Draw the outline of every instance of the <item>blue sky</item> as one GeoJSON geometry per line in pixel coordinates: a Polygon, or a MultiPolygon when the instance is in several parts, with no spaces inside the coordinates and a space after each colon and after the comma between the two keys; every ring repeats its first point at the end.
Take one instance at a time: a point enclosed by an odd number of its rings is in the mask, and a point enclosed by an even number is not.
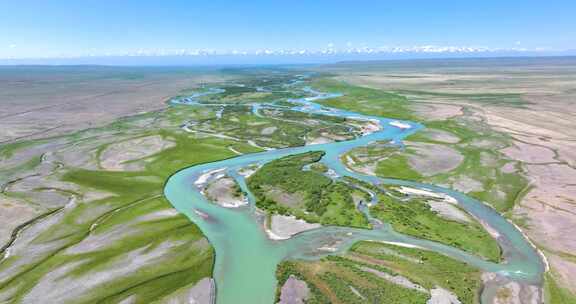
{"type": "Polygon", "coordinates": [[[576,48],[576,1],[491,0],[475,1],[435,1],[431,0],[377,1],[300,0],[236,1],[211,0],[201,1],[152,1],[116,0],[54,1],[0,0],[0,58],[45,57],[68,55],[73,56],[91,54],[95,55],[118,54],[143,50],[208,49],[220,51],[270,49],[321,49],[332,45],[336,48],[396,46],[406,47],[427,45],[450,46],[467,46],[497,48],[548,48],[560,50],[576,48]]]}

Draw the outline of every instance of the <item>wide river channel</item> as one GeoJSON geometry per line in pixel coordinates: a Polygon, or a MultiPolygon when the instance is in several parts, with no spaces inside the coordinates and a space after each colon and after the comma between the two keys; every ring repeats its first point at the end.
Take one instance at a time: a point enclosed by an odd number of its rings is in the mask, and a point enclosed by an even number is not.
{"type": "MultiPolygon", "coordinates": [[[[340,156],[351,149],[377,141],[383,141],[401,144],[403,138],[423,128],[420,124],[408,121],[399,121],[411,128],[398,128],[398,121],[321,106],[313,101],[340,96],[336,93],[322,93],[303,88],[308,92],[316,95],[291,101],[298,105],[291,110],[365,120],[369,119],[379,121],[383,129],[365,136],[346,141],[273,150],[240,156],[215,162],[196,165],[177,172],[167,181],[164,192],[171,204],[199,227],[215,249],[216,255],[213,275],[216,285],[216,300],[218,304],[258,303],[273,304],[277,282],[275,276],[276,266],[284,259],[319,259],[327,255],[343,253],[354,243],[361,240],[395,242],[425,248],[473,265],[484,271],[497,273],[515,280],[536,284],[540,282],[544,266],[540,256],[518,229],[490,207],[461,193],[437,186],[407,181],[379,178],[350,171],[340,162],[340,156]],[[446,194],[456,199],[461,207],[499,234],[498,241],[503,253],[503,262],[498,264],[487,261],[477,256],[443,244],[415,238],[395,232],[389,225],[384,224],[373,230],[327,226],[300,233],[287,240],[270,240],[257,217],[253,197],[249,192],[243,178],[237,171],[252,164],[262,164],[288,155],[321,150],[326,153],[321,161],[341,177],[348,176],[377,185],[401,185],[446,194]],[[250,203],[247,207],[225,208],[208,201],[193,184],[202,174],[222,168],[236,179],[249,198],[250,203]]],[[[194,106],[204,106],[194,100],[202,94],[197,94],[180,101],[172,102],[194,106]]],[[[254,106],[256,113],[260,107],[273,106],[260,104],[254,106]]]]}

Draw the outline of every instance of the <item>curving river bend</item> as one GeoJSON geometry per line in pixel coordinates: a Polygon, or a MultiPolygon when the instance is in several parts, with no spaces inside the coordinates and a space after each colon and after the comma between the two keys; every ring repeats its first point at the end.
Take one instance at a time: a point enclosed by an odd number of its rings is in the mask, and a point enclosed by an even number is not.
{"type": "MultiPolygon", "coordinates": [[[[351,118],[378,120],[384,129],[362,137],[347,141],[266,151],[186,168],[176,173],[167,181],[164,191],[167,198],[178,211],[184,214],[199,227],[215,249],[216,255],[213,277],[216,283],[216,300],[217,304],[240,303],[274,303],[276,283],[275,273],[277,264],[286,259],[318,259],[329,254],[343,253],[354,243],[360,240],[373,240],[395,242],[423,247],[471,264],[485,271],[496,273],[521,282],[539,283],[545,267],[538,253],[516,228],[490,207],[461,193],[437,186],[407,181],[378,178],[349,171],[339,160],[340,155],[351,149],[377,141],[392,141],[400,145],[403,138],[424,127],[419,124],[407,121],[400,122],[410,125],[410,129],[402,129],[390,125],[391,119],[364,115],[352,112],[327,108],[313,102],[316,100],[335,97],[340,95],[315,92],[307,88],[308,92],[315,93],[314,97],[290,100],[299,105],[291,110],[312,113],[319,113],[351,118]],[[253,198],[238,170],[252,164],[262,164],[292,154],[303,153],[310,151],[322,151],[326,153],[321,161],[340,176],[349,176],[374,184],[401,185],[443,193],[454,197],[465,210],[499,233],[498,243],[502,249],[504,262],[496,264],[455,248],[438,243],[407,236],[396,232],[386,224],[372,230],[327,226],[301,233],[288,240],[270,240],[257,219],[253,198]],[[225,208],[209,202],[192,184],[203,174],[216,169],[225,169],[248,195],[250,207],[234,208],[225,208]],[[321,247],[334,247],[334,251],[321,251],[321,247]]],[[[202,95],[222,92],[214,90],[207,93],[201,93],[172,102],[200,106],[196,99],[202,95]]],[[[253,110],[257,115],[259,108],[267,105],[256,105],[253,110]]]]}

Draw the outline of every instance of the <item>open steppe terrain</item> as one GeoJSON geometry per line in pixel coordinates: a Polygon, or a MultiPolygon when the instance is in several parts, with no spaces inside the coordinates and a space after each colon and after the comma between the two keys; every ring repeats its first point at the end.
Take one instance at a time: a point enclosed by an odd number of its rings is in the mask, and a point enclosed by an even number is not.
{"type": "Polygon", "coordinates": [[[54,136],[109,123],[118,118],[160,109],[166,106],[165,102],[171,97],[178,94],[181,90],[197,86],[203,83],[221,79],[221,75],[213,68],[200,68],[194,69],[173,67],[173,68],[83,66],[25,66],[17,67],[5,66],[0,68],[0,143],[7,143],[19,140],[54,136]]]}
{"type": "Polygon", "coordinates": [[[237,289],[238,294],[259,297],[261,291],[280,303],[356,303],[409,300],[414,303],[572,303],[576,289],[576,183],[576,58],[525,58],[343,63],[321,66],[206,68],[0,67],[0,303],[113,303],[212,303],[217,294],[234,298],[234,292],[217,288],[229,277],[250,288],[257,281],[254,296],[237,289]],[[496,225],[501,216],[518,226],[545,257],[550,269],[543,276],[538,255],[512,225],[496,225]],[[182,200],[196,198],[179,207],[166,193],[170,185],[183,192],[182,200]],[[239,255],[245,257],[240,266],[222,263],[239,255]],[[169,183],[176,176],[184,176],[182,184],[169,183]],[[476,203],[490,212],[472,212],[476,203]],[[197,167],[220,166],[195,173],[197,167]],[[261,265],[270,276],[260,276],[261,265]],[[256,161],[238,164],[252,156],[256,161]],[[299,254],[280,256],[289,250],[299,254]],[[382,182],[390,178],[401,184],[382,182]]]}
{"type": "MultiPolygon", "coordinates": [[[[518,163],[501,163],[500,172],[521,171],[529,181],[528,185],[520,191],[505,214],[518,225],[545,254],[550,265],[552,275],[564,286],[576,294],[576,236],[573,232],[576,222],[576,57],[559,58],[527,58],[428,60],[357,63],[352,62],[325,66],[320,70],[334,75],[336,79],[356,85],[394,92],[407,97],[410,102],[410,108],[430,127],[439,126],[438,121],[455,120],[468,120],[466,124],[474,129],[486,128],[507,138],[500,146],[489,137],[478,138],[474,145],[500,154],[504,158],[518,163]]],[[[449,183],[458,190],[468,192],[482,186],[481,177],[474,177],[469,174],[452,175],[447,182],[440,177],[427,179],[449,183]]],[[[414,139],[418,141],[432,141],[443,146],[455,146],[449,138],[441,138],[442,134],[436,134],[414,139]]],[[[417,156],[410,164],[419,169],[418,159],[425,157],[407,143],[407,154],[417,156]]],[[[432,161],[429,170],[438,169],[439,163],[432,161]]],[[[490,162],[490,155],[485,154],[485,162],[490,162]]],[[[441,158],[448,162],[450,153],[441,158]]]]}

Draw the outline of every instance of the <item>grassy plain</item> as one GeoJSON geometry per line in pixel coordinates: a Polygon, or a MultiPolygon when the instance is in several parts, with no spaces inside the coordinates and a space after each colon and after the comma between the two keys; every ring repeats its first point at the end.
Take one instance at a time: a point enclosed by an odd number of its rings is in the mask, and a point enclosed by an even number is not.
{"type": "MultiPolygon", "coordinates": [[[[576,250],[576,238],[555,233],[559,230],[568,230],[576,225],[576,219],[573,215],[573,198],[576,194],[570,184],[576,177],[576,147],[573,140],[575,136],[574,113],[576,62],[575,57],[442,59],[344,63],[324,66],[317,71],[332,75],[337,81],[368,88],[381,90],[405,96],[410,102],[409,108],[427,127],[445,130],[461,137],[463,143],[447,143],[466,155],[466,159],[453,173],[429,177],[430,182],[449,186],[489,203],[519,225],[546,252],[559,288],[568,288],[572,294],[576,293],[576,264],[565,255],[576,250]],[[477,140],[488,137],[488,141],[477,140]]],[[[430,142],[431,138],[417,133],[409,140],[430,142]]]]}
{"type": "Polygon", "coordinates": [[[280,288],[288,277],[292,275],[306,282],[311,292],[307,303],[426,303],[430,296],[428,292],[433,288],[441,287],[455,294],[462,303],[478,303],[478,292],[481,287],[480,272],[472,267],[444,256],[428,251],[371,242],[359,242],[345,255],[328,257],[316,262],[297,261],[295,260],[283,262],[276,271],[280,288]],[[402,277],[411,284],[412,288],[392,281],[392,277],[402,277]]]}

